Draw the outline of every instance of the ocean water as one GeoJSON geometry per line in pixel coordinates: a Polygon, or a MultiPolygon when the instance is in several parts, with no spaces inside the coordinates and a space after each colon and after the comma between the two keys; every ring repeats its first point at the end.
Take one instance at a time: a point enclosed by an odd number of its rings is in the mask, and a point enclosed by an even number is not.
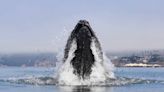
{"type": "Polygon", "coordinates": [[[55,68],[38,68],[30,67],[26,68],[16,67],[7,67],[3,68],[0,68],[0,92],[164,92],[164,68],[117,68],[113,71],[116,77],[116,79],[112,79],[108,81],[107,81],[105,85],[89,86],[65,86],[57,85],[57,80],[56,82],[55,76],[57,72],[55,68]]]}

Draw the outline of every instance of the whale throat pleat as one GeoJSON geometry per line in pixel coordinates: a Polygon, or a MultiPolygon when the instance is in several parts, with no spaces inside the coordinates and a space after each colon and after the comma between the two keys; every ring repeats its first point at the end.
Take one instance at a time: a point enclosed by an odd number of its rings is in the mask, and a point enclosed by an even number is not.
{"type": "Polygon", "coordinates": [[[74,68],[74,74],[76,74],[81,78],[85,79],[86,78],[90,75],[91,71],[92,71],[91,68],[94,62],[95,61],[94,56],[92,53],[92,51],[90,47],[91,46],[91,42],[92,38],[90,32],[89,34],[89,29],[86,27],[84,27],[80,29],[78,34],[76,36],[77,48],[75,52],[74,51],[75,56],[72,60],[71,62],[74,68]]]}

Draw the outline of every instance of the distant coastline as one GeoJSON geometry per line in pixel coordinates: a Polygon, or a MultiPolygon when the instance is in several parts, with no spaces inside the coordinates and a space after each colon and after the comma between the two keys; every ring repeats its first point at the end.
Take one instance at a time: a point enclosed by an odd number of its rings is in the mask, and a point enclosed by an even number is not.
{"type": "MultiPolygon", "coordinates": [[[[129,52],[113,53],[107,52],[106,54],[107,56],[115,66],[116,67],[164,67],[164,50],[149,50],[151,51],[147,51],[129,52]]],[[[10,54],[0,54],[0,67],[56,67],[56,63],[59,62],[57,59],[56,55],[58,54],[50,52],[46,52],[44,53],[28,53],[10,54]]]]}
{"type": "Polygon", "coordinates": [[[164,50],[151,50],[147,51],[143,51],[129,52],[120,53],[110,54],[109,52],[108,56],[111,60],[113,64],[117,67],[164,67],[164,50]]]}

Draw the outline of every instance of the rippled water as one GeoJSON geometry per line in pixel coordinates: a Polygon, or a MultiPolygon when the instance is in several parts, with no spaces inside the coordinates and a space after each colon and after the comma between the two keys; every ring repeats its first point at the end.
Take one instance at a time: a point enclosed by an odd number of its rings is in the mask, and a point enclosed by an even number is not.
{"type": "Polygon", "coordinates": [[[164,92],[164,68],[117,68],[114,72],[117,78],[108,80],[104,83],[100,83],[99,85],[89,86],[64,86],[58,85],[55,76],[56,71],[55,68],[36,68],[32,67],[28,68],[10,67],[5,67],[7,68],[0,68],[0,92],[16,92],[20,91],[27,92],[144,92],[164,92]]]}

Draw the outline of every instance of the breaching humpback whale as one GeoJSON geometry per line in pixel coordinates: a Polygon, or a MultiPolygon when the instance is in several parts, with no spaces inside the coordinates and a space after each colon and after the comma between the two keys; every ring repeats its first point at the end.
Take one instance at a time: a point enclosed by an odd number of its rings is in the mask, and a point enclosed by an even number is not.
{"type": "Polygon", "coordinates": [[[84,20],[80,20],[75,27],[71,33],[71,34],[68,39],[65,48],[64,54],[63,65],[59,74],[59,82],[60,82],[71,85],[73,82],[78,81],[78,83],[82,81],[84,81],[79,85],[84,84],[85,80],[86,80],[90,82],[98,82],[103,81],[106,79],[105,72],[106,74],[103,61],[103,53],[101,49],[100,43],[94,32],[91,27],[88,21],[84,20]]]}

